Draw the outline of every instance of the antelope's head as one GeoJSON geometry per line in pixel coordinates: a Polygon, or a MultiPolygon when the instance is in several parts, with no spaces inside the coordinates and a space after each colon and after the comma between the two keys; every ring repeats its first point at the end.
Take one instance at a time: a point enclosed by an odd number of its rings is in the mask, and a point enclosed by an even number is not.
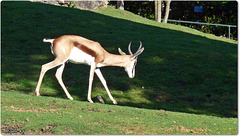
{"type": "MultiPolygon", "coordinates": [[[[133,54],[131,51],[131,42],[130,42],[128,47],[128,51],[130,55],[130,59],[127,64],[129,64],[125,67],[124,67],[126,72],[127,72],[129,77],[132,78],[134,78],[135,74],[135,68],[137,63],[137,59],[139,55],[143,52],[144,48],[143,46],[142,48],[142,43],[140,40],[140,45],[137,51],[135,51],[137,52],[133,54]]],[[[126,55],[119,47],[118,50],[121,55],[126,55]]]]}

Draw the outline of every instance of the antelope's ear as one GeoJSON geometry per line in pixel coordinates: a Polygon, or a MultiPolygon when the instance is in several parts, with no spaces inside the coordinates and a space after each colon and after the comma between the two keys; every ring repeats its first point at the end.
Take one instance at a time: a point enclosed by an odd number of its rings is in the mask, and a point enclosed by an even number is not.
{"type": "Polygon", "coordinates": [[[126,53],[124,53],[119,47],[118,50],[121,55],[126,55],[126,53]]]}

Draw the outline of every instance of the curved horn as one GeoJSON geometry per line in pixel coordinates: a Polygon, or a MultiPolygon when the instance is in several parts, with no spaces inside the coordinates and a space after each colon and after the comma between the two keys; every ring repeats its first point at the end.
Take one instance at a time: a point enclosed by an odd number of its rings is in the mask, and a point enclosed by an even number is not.
{"type": "Polygon", "coordinates": [[[136,57],[141,54],[144,50],[144,47],[142,48],[136,52],[133,56],[136,57]]]}
{"type": "Polygon", "coordinates": [[[139,51],[140,50],[142,46],[142,42],[140,40],[140,45],[137,51],[139,51]]]}
{"type": "Polygon", "coordinates": [[[130,48],[131,47],[131,43],[130,41],[128,48],[129,54],[132,55],[133,55],[130,48]]]}
{"type": "Polygon", "coordinates": [[[118,50],[121,55],[126,55],[119,47],[118,50]]]}
{"type": "Polygon", "coordinates": [[[136,53],[133,54],[132,57],[135,58],[143,52],[144,48],[144,46],[142,49],[142,42],[140,40],[140,45],[136,53]]]}

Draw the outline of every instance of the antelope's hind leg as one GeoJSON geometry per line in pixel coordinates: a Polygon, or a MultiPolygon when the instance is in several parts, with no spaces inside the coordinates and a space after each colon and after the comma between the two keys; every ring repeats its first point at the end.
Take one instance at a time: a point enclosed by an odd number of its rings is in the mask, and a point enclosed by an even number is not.
{"type": "Polygon", "coordinates": [[[62,79],[62,75],[65,65],[65,63],[61,64],[57,70],[55,75],[59,83],[67,96],[70,100],[73,100],[72,96],[70,95],[67,89],[64,84],[62,79]]]}
{"type": "Polygon", "coordinates": [[[39,92],[42,81],[44,76],[47,71],[55,67],[60,65],[62,62],[62,61],[56,58],[56,59],[51,62],[48,63],[43,65],[42,66],[38,82],[35,92],[36,96],[40,96],[40,93],[39,92]]]}

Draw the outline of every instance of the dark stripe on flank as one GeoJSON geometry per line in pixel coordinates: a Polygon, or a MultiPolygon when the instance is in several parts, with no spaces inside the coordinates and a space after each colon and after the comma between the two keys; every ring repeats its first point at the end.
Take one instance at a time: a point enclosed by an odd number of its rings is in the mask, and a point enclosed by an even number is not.
{"type": "Polygon", "coordinates": [[[95,60],[97,56],[96,52],[90,49],[84,45],[82,45],[76,42],[73,43],[75,47],[76,47],[87,54],[93,56],[91,57],[95,57],[95,60]]]}

